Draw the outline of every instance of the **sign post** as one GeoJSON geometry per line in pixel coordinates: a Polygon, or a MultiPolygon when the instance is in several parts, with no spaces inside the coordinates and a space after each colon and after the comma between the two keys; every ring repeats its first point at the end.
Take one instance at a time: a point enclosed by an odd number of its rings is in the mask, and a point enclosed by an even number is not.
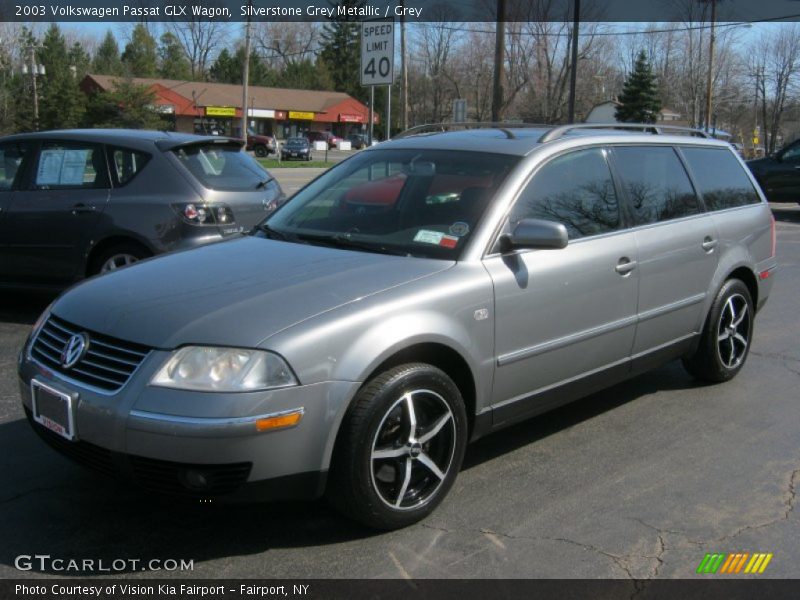
{"type": "Polygon", "coordinates": [[[360,74],[361,86],[370,86],[370,143],[372,143],[374,120],[374,86],[383,85],[387,86],[387,114],[385,115],[386,123],[387,139],[389,138],[391,118],[390,93],[394,75],[394,19],[364,20],[361,27],[361,57],[360,74]]]}

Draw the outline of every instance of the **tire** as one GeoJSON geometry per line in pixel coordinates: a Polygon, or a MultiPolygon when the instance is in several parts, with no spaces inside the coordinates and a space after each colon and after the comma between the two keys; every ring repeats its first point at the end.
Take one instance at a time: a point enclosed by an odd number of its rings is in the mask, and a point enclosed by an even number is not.
{"type": "Polygon", "coordinates": [[[128,266],[142,259],[152,256],[152,253],[142,246],[134,242],[125,242],[110,247],[93,256],[91,260],[88,275],[94,275],[109,272],[128,266]]]}
{"type": "Polygon", "coordinates": [[[265,145],[258,145],[254,147],[254,152],[256,156],[262,158],[268,156],[269,152],[265,145]]]}
{"type": "Polygon", "coordinates": [[[719,383],[731,380],[742,368],[748,356],[753,334],[754,316],[753,300],[747,287],[740,279],[729,279],[722,286],[712,304],[697,348],[693,354],[683,359],[683,364],[687,371],[699,380],[714,383],[719,383]]]}
{"type": "Polygon", "coordinates": [[[348,517],[372,528],[387,530],[405,527],[426,517],[436,508],[450,490],[462,464],[467,438],[467,422],[463,399],[458,388],[444,372],[428,364],[412,363],[390,369],[378,375],[362,387],[348,410],[337,440],[330,471],[326,495],[333,506],[348,517]]]}

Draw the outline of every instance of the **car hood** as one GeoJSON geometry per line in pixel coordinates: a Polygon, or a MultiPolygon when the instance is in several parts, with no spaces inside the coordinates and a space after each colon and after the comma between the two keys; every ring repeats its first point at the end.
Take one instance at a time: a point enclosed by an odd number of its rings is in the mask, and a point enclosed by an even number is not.
{"type": "Polygon", "coordinates": [[[254,347],[266,338],[281,330],[319,314],[367,296],[448,269],[454,262],[393,256],[276,241],[260,238],[245,237],[238,239],[151,259],[117,272],[93,278],[69,290],[54,304],[52,311],[56,316],[88,330],[153,347],[170,349],[186,343],[254,347]]]}

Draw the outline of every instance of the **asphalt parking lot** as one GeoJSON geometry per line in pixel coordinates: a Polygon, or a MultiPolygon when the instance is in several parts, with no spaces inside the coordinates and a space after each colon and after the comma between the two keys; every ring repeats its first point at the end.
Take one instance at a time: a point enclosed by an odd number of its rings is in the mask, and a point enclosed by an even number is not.
{"type": "Polygon", "coordinates": [[[695,570],[707,552],[770,552],[774,557],[763,577],[800,577],[800,521],[796,507],[800,475],[800,327],[797,316],[800,293],[800,207],[786,204],[773,206],[778,223],[779,270],[770,300],[757,319],[754,345],[746,366],[734,381],[718,386],[699,386],[675,363],[479,441],[468,449],[464,468],[445,503],[425,522],[393,533],[374,533],[346,521],[321,502],[241,506],[176,504],[104,479],[72,464],[39,442],[24,419],[18,396],[15,368],[17,354],[37,314],[50,302],[47,297],[5,292],[0,296],[0,563],[0,578],[42,576],[34,571],[21,573],[13,566],[18,555],[46,554],[67,559],[193,559],[195,568],[189,573],[131,569],[121,574],[129,577],[248,578],[406,577],[645,578],[696,577],[695,570]]]}

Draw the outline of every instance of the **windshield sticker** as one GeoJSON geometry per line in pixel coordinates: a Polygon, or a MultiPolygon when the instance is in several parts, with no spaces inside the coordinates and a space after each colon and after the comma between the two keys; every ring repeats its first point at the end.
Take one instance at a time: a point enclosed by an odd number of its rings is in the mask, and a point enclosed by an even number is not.
{"type": "Polygon", "coordinates": [[[449,229],[449,233],[454,236],[460,237],[464,236],[468,234],[470,229],[468,224],[465,222],[456,222],[451,225],[449,229]]]}
{"type": "Polygon", "coordinates": [[[430,244],[439,245],[445,236],[445,233],[430,230],[419,230],[412,241],[417,242],[430,244]]]}
{"type": "Polygon", "coordinates": [[[439,243],[440,246],[448,248],[456,248],[460,238],[448,235],[443,235],[439,243]]]}

